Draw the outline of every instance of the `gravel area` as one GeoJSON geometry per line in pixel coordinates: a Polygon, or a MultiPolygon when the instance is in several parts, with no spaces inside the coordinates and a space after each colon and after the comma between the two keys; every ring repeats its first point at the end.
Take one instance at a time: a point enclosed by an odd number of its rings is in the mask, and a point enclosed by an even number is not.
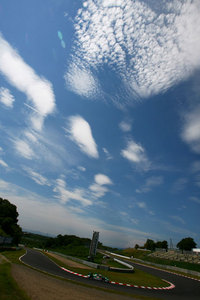
{"type": "Polygon", "coordinates": [[[73,267],[83,269],[90,269],[92,268],[86,265],[81,264],[71,260],[63,257],[59,255],[52,253],[48,252],[50,253],[47,254],[55,258],[64,263],[70,267],[73,267]]]}
{"type": "Polygon", "coordinates": [[[12,264],[12,275],[15,280],[18,284],[20,288],[24,290],[30,298],[32,300],[72,300],[76,299],[83,300],[93,300],[91,299],[100,300],[123,300],[134,299],[131,297],[123,296],[115,294],[109,293],[91,288],[85,287],[66,281],[51,277],[47,275],[34,270],[22,265],[12,264]]]}

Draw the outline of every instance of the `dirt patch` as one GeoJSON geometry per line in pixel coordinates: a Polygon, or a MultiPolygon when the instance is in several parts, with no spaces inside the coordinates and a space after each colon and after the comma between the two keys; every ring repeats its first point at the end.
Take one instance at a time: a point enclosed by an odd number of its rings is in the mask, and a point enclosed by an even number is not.
{"type": "Polygon", "coordinates": [[[124,300],[133,299],[132,297],[128,297],[97,290],[92,288],[88,288],[62,280],[55,278],[53,278],[47,275],[31,269],[25,266],[13,264],[12,267],[12,275],[15,280],[18,284],[20,288],[24,290],[30,298],[32,300],[72,300],[76,299],[83,300],[93,300],[91,299],[100,300],[124,300]]]}
{"type": "Polygon", "coordinates": [[[83,269],[91,269],[91,267],[89,267],[89,266],[78,263],[71,260],[63,257],[59,255],[51,253],[49,253],[47,254],[59,260],[65,264],[70,267],[73,267],[83,269]]]}

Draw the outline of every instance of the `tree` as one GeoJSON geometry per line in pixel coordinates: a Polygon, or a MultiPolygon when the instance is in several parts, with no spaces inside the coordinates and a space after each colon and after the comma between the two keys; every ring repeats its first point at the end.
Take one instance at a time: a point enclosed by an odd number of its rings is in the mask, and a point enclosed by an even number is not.
{"type": "Polygon", "coordinates": [[[148,250],[154,251],[155,249],[156,244],[155,243],[153,240],[149,239],[148,238],[145,244],[144,243],[144,248],[146,248],[148,250]]]}
{"type": "Polygon", "coordinates": [[[156,248],[166,249],[167,251],[168,247],[168,244],[166,240],[162,241],[160,241],[156,242],[155,247],[156,248]]]}
{"type": "Polygon", "coordinates": [[[183,250],[190,251],[191,251],[192,248],[196,248],[196,244],[194,240],[192,239],[194,238],[188,237],[187,238],[183,238],[182,240],[177,243],[177,247],[183,252],[183,250]]]}
{"type": "Polygon", "coordinates": [[[138,244],[135,244],[135,248],[136,250],[140,247],[139,246],[138,244]]]}
{"type": "Polygon", "coordinates": [[[18,244],[22,235],[22,231],[21,227],[17,224],[18,220],[18,214],[16,206],[10,203],[8,200],[0,198],[0,226],[1,232],[3,232],[8,236],[9,236],[13,238],[13,242],[14,244],[18,244]]]}

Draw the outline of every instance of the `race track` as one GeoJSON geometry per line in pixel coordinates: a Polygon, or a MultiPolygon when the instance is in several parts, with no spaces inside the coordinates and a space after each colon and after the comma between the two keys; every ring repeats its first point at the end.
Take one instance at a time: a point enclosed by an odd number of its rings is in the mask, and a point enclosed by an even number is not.
{"type": "MultiPolygon", "coordinates": [[[[187,299],[195,300],[200,299],[200,282],[163,271],[133,263],[128,262],[138,269],[142,270],[157,276],[170,282],[174,284],[176,288],[169,290],[152,290],[135,288],[110,284],[80,277],[77,276],[64,271],[56,264],[46,256],[40,252],[32,249],[27,249],[27,253],[22,257],[21,256],[21,261],[26,264],[40,270],[51,274],[76,281],[82,282],[88,284],[109,289],[127,292],[130,294],[141,295],[148,296],[160,299],[182,299],[189,300],[187,299]]],[[[123,279],[123,273],[122,276],[123,279]]]]}

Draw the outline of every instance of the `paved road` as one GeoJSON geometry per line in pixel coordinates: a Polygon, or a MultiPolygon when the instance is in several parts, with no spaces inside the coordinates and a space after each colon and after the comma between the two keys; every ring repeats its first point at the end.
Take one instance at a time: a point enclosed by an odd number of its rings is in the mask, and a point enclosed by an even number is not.
{"type": "Polygon", "coordinates": [[[123,291],[135,295],[143,295],[147,296],[154,297],[154,299],[186,300],[200,300],[200,282],[190,279],[182,277],[162,271],[143,266],[134,263],[130,263],[137,268],[145,271],[152,274],[160,277],[175,284],[175,288],[171,290],[146,290],[128,287],[109,284],[79,277],[75,275],[68,273],[64,271],[57,265],[46,256],[38,251],[30,249],[27,249],[27,253],[21,258],[22,262],[23,262],[33,267],[51,274],[59,276],[76,281],[83,282],[87,284],[93,285],[113,290],[123,291]]]}

